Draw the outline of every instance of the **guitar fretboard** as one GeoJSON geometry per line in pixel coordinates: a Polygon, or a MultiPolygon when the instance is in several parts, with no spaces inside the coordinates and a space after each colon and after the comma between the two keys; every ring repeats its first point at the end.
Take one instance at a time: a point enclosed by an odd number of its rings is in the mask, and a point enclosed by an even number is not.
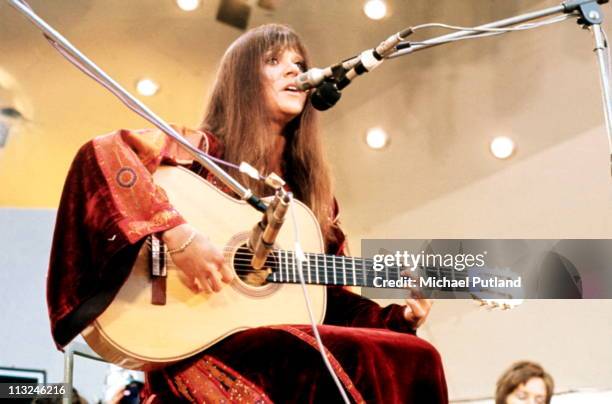
{"type": "MultiPolygon", "coordinates": [[[[306,260],[302,265],[304,279],[306,284],[333,285],[344,285],[366,287],[374,287],[374,277],[379,277],[383,279],[401,279],[401,267],[386,267],[380,271],[373,270],[374,263],[372,259],[329,255],[325,254],[305,253],[306,260]]],[[[283,283],[300,283],[298,263],[294,251],[275,250],[273,271],[267,278],[268,282],[283,283]]]]}

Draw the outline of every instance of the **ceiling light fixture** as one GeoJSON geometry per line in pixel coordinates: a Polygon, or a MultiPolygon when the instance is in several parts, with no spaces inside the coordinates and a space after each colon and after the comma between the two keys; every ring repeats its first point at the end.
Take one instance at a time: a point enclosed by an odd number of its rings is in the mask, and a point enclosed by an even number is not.
{"type": "Polygon", "coordinates": [[[387,15],[387,3],[383,0],[367,0],[363,7],[364,12],[367,17],[373,20],[379,20],[383,18],[387,15]]]}
{"type": "Polygon", "coordinates": [[[490,144],[490,148],[491,152],[496,158],[501,159],[505,159],[511,156],[515,149],[515,144],[513,140],[507,137],[503,136],[498,136],[493,139],[490,144]]]}
{"type": "Polygon", "coordinates": [[[159,90],[159,85],[154,81],[150,79],[146,78],[139,80],[136,85],[137,90],[141,95],[146,96],[151,96],[156,94],[159,90]]]}
{"type": "Polygon", "coordinates": [[[369,147],[373,149],[378,150],[384,148],[388,144],[389,140],[389,136],[385,130],[379,127],[375,127],[369,129],[366,134],[366,142],[369,147]]]}
{"type": "Polygon", "coordinates": [[[178,7],[183,10],[186,11],[192,11],[198,8],[200,4],[200,0],[177,0],[176,2],[178,7]]]}

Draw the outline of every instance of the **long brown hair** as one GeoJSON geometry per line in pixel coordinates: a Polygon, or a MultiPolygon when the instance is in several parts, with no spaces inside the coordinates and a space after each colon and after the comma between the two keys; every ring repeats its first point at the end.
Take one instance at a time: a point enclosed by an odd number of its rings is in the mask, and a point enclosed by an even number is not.
{"type": "MultiPolygon", "coordinates": [[[[262,68],[266,55],[276,55],[287,49],[293,50],[302,55],[307,69],[309,62],[308,53],[299,36],[288,26],[277,24],[268,24],[249,30],[238,38],[227,50],[222,59],[201,129],[211,132],[224,143],[224,159],[234,163],[247,162],[257,168],[264,174],[275,168],[269,165],[274,146],[269,128],[271,119],[264,96],[264,82],[262,68]]],[[[330,242],[334,237],[330,229],[333,206],[331,178],[323,154],[316,111],[307,101],[302,113],[291,121],[285,129],[286,144],[282,161],[285,179],[298,199],[311,208],[318,220],[324,235],[330,242]]],[[[230,170],[231,174],[237,177],[258,195],[265,195],[268,191],[262,183],[253,180],[235,170],[230,170]]]]}

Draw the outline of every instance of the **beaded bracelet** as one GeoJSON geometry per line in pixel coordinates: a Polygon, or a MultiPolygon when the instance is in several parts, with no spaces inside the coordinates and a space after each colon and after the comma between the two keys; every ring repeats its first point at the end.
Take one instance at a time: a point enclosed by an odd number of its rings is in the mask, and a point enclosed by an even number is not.
{"type": "Polygon", "coordinates": [[[197,233],[195,229],[191,234],[186,241],[177,248],[173,249],[167,251],[167,253],[171,255],[177,253],[183,252],[193,241],[194,240],[197,233]]]}

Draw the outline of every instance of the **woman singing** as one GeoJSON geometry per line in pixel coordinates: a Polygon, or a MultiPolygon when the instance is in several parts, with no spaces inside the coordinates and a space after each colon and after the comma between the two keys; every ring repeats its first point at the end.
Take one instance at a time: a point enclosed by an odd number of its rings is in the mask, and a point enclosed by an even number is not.
{"type": "MultiPolygon", "coordinates": [[[[53,336],[58,347],[64,346],[105,310],[124,282],[146,237],[154,233],[162,236],[186,285],[195,293],[217,293],[235,277],[219,249],[204,235],[188,224],[170,204],[163,190],[154,183],[151,174],[162,164],[183,165],[219,186],[213,177],[164,134],[156,130],[120,131],[96,138],[84,145],[77,155],[67,178],[57,219],[48,280],[48,300],[53,336]]],[[[246,161],[263,173],[275,172],[285,178],[288,188],[316,214],[329,254],[344,254],[346,239],[339,227],[329,171],[322,152],[316,113],[307,101],[308,93],[295,89],[294,78],[308,66],[308,54],[299,36],[286,25],[269,24],[247,31],[229,47],[223,58],[200,130],[179,129],[188,140],[211,155],[235,163],[246,161]]],[[[321,358],[309,325],[258,327],[236,333],[189,359],[147,374],[147,395],[152,402],[339,402],[340,395],[321,358]]],[[[428,300],[408,299],[405,306],[391,305],[384,308],[339,286],[328,288],[326,317],[319,329],[324,344],[331,354],[330,361],[352,401],[379,403],[447,403],[447,392],[440,356],[431,345],[415,336],[415,330],[425,319],[432,305],[428,300]]],[[[234,171],[229,171],[262,197],[272,191],[234,171]]]]}

